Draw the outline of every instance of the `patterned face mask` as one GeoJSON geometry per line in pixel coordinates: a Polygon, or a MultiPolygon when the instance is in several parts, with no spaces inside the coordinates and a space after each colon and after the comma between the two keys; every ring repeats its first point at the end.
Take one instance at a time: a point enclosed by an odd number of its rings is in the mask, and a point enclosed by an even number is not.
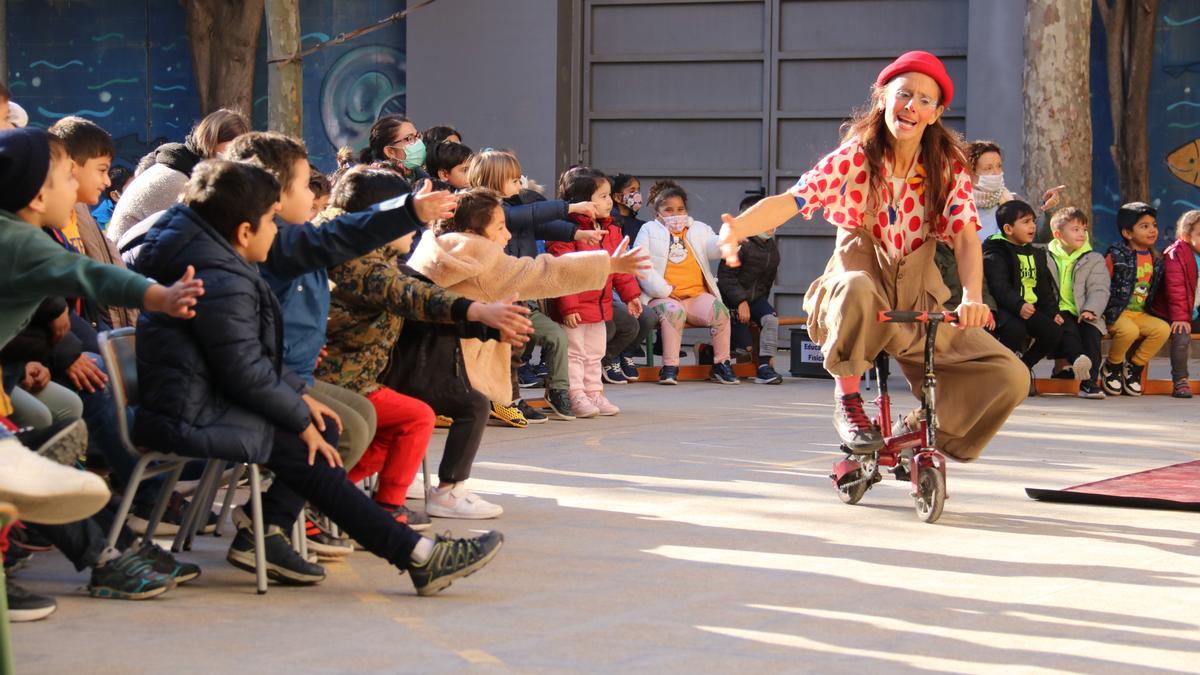
{"type": "Polygon", "coordinates": [[[691,217],[687,215],[677,215],[673,216],[663,216],[660,220],[665,227],[673,234],[679,234],[689,227],[691,223],[691,217]]]}
{"type": "Polygon", "coordinates": [[[625,206],[635,213],[637,213],[641,208],[643,204],[643,199],[641,194],[637,192],[624,194],[621,199],[625,206]]]}

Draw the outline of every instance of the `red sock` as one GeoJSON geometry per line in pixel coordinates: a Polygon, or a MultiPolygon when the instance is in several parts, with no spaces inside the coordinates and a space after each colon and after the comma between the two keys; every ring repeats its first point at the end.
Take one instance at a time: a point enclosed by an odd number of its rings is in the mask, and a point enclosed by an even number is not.
{"type": "Polygon", "coordinates": [[[835,377],[835,394],[839,397],[859,393],[860,380],[860,376],[845,376],[843,377],[835,377]]]}

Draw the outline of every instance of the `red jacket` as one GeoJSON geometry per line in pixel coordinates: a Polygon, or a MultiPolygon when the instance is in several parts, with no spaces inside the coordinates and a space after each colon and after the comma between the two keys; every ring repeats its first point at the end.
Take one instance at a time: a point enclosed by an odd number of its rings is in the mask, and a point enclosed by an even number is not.
{"type": "Polygon", "coordinates": [[[1168,246],[1164,254],[1164,279],[1150,309],[1151,313],[1170,322],[1179,321],[1191,322],[1195,301],[1195,296],[1198,280],[1198,272],[1193,250],[1187,241],[1177,240],[1168,246]]]}
{"type": "MultiPolygon", "coordinates": [[[[566,315],[577,312],[580,316],[580,323],[596,323],[612,320],[612,296],[614,287],[621,299],[627,303],[640,296],[641,290],[636,278],[629,274],[610,274],[603,288],[561,297],[551,303],[551,316],[560,323],[566,315]]],[[[607,233],[599,245],[589,245],[580,241],[562,242],[547,242],[547,252],[557,256],[573,252],[605,250],[611,254],[619,245],[623,237],[622,231],[612,217],[605,217],[596,222],[586,216],[571,214],[568,218],[578,224],[580,230],[604,229],[607,233]]]]}

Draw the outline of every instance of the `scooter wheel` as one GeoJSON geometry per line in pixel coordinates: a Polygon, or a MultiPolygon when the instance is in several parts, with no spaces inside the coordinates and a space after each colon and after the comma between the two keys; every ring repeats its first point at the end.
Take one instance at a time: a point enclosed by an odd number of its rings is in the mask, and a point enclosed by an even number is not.
{"type": "Polygon", "coordinates": [[[861,481],[856,484],[846,487],[838,486],[837,491],[839,497],[843,503],[854,505],[860,501],[869,487],[871,481],[862,481],[863,473],[861,469],[844,476],[843,481],[848,482],[861,481]]]}
{"type": "Polygon", "coordinates": [[[929,467],[921,467],[918,479],[918,489],[914,500],[916,513],[923,522],[930,523],[937,521],[943,510],[946,492],[945,478],[939,469],[929,467]]]}

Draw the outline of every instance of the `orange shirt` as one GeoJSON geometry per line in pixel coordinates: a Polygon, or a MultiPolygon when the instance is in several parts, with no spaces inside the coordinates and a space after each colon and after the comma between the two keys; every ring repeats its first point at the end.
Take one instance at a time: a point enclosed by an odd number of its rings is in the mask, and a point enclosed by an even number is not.
{"type": "Polygon", "coordinates": [[[72,210],[67,224],[61,230],[64,236],[80,255],[86,255],[84,244],[78,226],[78,217],[76,212],[72,210]]]}
{"type": "Polygon", "coordinates": [[[686,236],[687,230],[685,229],[677,235],[671,234],[672,240],[668,250],[668,260],[664,275],[666,282],[673,287],[673,295],[680,299],[688,299],[708,292],[698,260],[687,241],[686,236]]]}

